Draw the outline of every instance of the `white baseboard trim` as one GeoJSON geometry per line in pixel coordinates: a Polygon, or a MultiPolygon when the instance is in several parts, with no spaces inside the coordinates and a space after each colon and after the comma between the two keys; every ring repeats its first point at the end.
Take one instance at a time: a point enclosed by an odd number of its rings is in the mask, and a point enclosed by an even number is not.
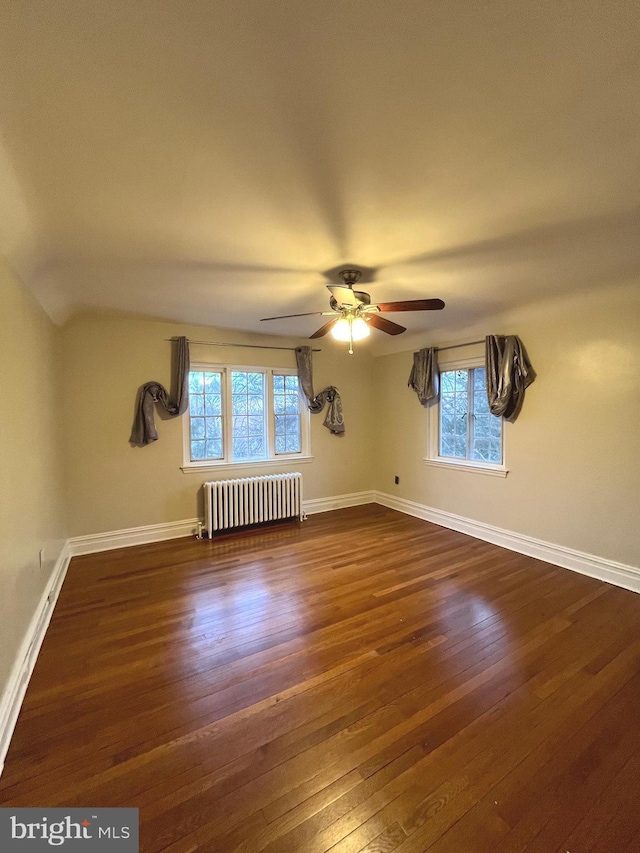
{"type": "Polygon", "coordinates": [[[303,510],[308,515],[376,502],[375,492],[371,491],[363,491],[359,492],[346,494],[329,497],[303,501],[303,510]]]}
{"type": "MultiPolygon", "coordinates": [[[[198,524],[203,519],[193,518],[174,522],[150,525],[70,538],[67,542],[70,556],[79,556],[111,550],[179,538],[193,535],[198,524]]],[[[303,501],[303,510],[307,515],[375,502],[374,491],[367,491],[303,501]]]]}
{"type": "Polygon", "coordinates": [[[195,518],[174,522],[150,525],[70,538],[68,542],[69,552],[71,556],[85,555],[104,551],[156,542],[193,535],[200,519],[195,518]]]}
{"type": "Polygon", "coordinates": [[[404,499],[382,492],[375,492],[375,502],[404,513],[471,536],[546,562],[584,574],[635,592],[640,592],[640,568],[635,567],[541,540],[404,499]]]}
{"type": "Polygon", "coordinates": [[[27,688],[68,568],[71,555],[65,542],[55,564],[37,607],[33,615],[18,652],[6,686],[0,697],[0,777],[4,768],[4,762],[27,688]]]}

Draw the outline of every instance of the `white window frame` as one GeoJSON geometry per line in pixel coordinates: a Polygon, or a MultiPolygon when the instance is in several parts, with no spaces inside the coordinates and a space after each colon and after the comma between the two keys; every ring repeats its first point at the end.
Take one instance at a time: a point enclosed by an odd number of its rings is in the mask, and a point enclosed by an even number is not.
{"type": "Polygon", "coordinates": [[[301,449],[300,453],[275,454],[275,419],[273,387],[273,375],[298,376],[297,370],[289,368],[205,363],[192,363],[189,370],[196,371],[222,373],[223,397],[223,446],[225,458],[218,460],[209,460],[195,461],[191,460],[191,443],[190,414],[188,409],[183,418],[183,460],[182,471],[186,473],[200,471],[272,466],[289,462],[311,462],[313,458],[310,453],[310,413],[299,383],[301,449]],[[266,384],[266,426],[268,458],[245,460],[234,460],[229,457],[232,444],[231,386],[231,375],[233,371],[264,373],[266,384]]]}
{"type": "MultiPolygon", "coordinates": [[[[505,478],[509,470],[505,465],[506,451],[506,433],[504,419],[502,423],[502,462],[499,464],[467,459],[460,459],[440,456],[439,430],[440,426],[440,399],[427,407],[427,455],[423,461],[430,466],[505,478]]],[[[462,369],[467,370],[479,367],[485,367],[485,360],[482,356],[444,363],[439,366],[440,372],[452,371],[462,369]]]]}

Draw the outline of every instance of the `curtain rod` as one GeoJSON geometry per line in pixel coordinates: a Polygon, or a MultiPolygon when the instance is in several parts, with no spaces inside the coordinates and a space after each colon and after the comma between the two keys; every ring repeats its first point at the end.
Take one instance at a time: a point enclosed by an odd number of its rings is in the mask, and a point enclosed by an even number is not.
{"type": "MultiPolygon", "coordinates": [[[[254,345],[226,342],[215,342],[194,340],[188,339],[188,343],[199,345],[226,346],[231,347],[252,348],[269,349],[287,351],[295,351],[296,347],[285,347],[262,345],[254,345]]],[[[174,342],[178,339],[174,337],[174,338],[164,340],[168,342],[174,342]]],[[[312,352],[321,352],[321,349],[312,349],[312,352]]]]}
{"type": "Polygon", "coordinates": [[[453,345],[442,347],[436,347],[436,351],[440,351],[453,349],[486,343],[484,339],[483,340],[479,340],[453,345]]]}

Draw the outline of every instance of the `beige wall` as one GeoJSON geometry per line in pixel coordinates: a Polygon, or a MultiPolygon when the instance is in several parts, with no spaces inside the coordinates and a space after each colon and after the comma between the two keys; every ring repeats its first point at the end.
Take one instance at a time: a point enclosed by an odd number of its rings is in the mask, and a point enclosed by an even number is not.
{"type": "Polygon", "coordinates": [[[20,285],[6,264],[0,261],[0,373],[4,410],[0,419],[0,628],[0,694],[5,684],[20,646],[64,541],[62,472],[58,423],[59,396],[58,391],[56,329],[33,298],[20,285]],[[44,549],[42,567],[40,567],[39,550],[44,549]]]}
{"type": "MultiPolygon", "coordinates": [[[[69,322],[63,330],[64,419],[63,424],[69,534],[75,536],[193,518],[201,513],[200,488],[203,481],[284,470],[302,470],[306,500],[373,489],[373,474],[368,453],[373,444],[373,427],[368,414],[373,411],[370,392],[372,359],[363,345],[350,357],[345,346],[324,339],[316,344],[322,351],[314,355],[314,384],[316,389],[335,383],[342,393],[347,434],[336,438],[322,425],[323,415],[311,417],[311,451],[315,459],[309,463],[274,463],[273,467],[243,468],[237,471],[182,473],[182,419],[156,420],[160,440],[142,449],[128,444],[137,387],[154,379],[166,385],[170,382],[170,345],[165,339],[182,333],[195,340],[212,340],[294,346],[302,341],[134,318],[88,313],[69,322]]],[[[192,345],[192,360],[234,364],[296,367],[293,352],[192,345]]]]}
{"type": "MultiPolygon", "coordinates": [[[[412,361],[410,351],[376,359],[374,369],[385,407],[379,407],[378,431],[379,465],[376,488],[393,495],[567,547],[636,566],[640,566],[640,285],[635,282],[570,298],[558,299],[504,316],[497,316],[445,343],[475,339],[488,332],[520,334],[539,377],[528,390],[523,410],[516,424],[505,424],[507,479],[429,466],[422,461],[426,453],[426,413],[406,384],[412,361]],[[400,478],[399,487],[393,484],[396,473],[400,478]]],[[[445,359],[460,358],[462,350],[441,353],[445,359]]]]}
{"type": "MultiPolygon", "coordinates": [[[[640,540],[637,523],[640,471],[640,289],[635,283],[563,299],[488,319],[441,344],[481,337],[490,330],[520,334],[539,376],[529,390],[519,421],[505,425],[507,479],[434,468],[423,463],[426,449],[426,414],[406,385],[411,363],[411,351],[372,359],[365,343],[351,356],[332,340],[321,341],[314,362],[316,388],[336,383],[342,391],[348,432],[344,438],[333,437],[322,425],[322,417],[311,418],[313,463],[241,470],[246,475],[301,468],[308,500],[376,488],[397,496],[540,539],[634,565],[640,565],[640,540]]],[[[136,388],[147,380],[169,381],[169,336],[186,333],[190,338],[293,346],[300,341],[104,314],[88,314],[75,318],[62,330],[63,428],[69,535],[75,536],[193,518],[201,513],[199,494],[202,481],[237,475],[228,470],[215,473],[182,473],[182,420],[157,420],[161,440],[146,448],[131,448],[128,443],[136,388]]],[[[198,347],[192,346],[192,360],[294,367],[293,354],[267,350],[198,347]]],[[[444,359],[460,358],[460,349],[443,355],[444,359]]]]}

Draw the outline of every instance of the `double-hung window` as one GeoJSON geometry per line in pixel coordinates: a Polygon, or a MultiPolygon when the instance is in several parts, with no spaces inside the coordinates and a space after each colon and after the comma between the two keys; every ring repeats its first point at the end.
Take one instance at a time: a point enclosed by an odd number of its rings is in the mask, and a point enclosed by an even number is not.
{"type": "Polygon", "coordinates": [[[429,414],[429,453],[426,461],[444,466],[475,470],[505,477],[502,419],[491,414],[488,407],[486,387],[486,371],[482,359],[474,359],[463,363],[440,366],[440,392],[438,404],[432,408],[429,414]]]}
{"type": "Polygon", "coordinates": [[[243,464],[253,464],[279,460],[309,458],[309,414],[300,391],[296,372],[278,368],[193,365],[189,377],[189,416],[185,420],[184,468],[196,468],[243,464]]]}

